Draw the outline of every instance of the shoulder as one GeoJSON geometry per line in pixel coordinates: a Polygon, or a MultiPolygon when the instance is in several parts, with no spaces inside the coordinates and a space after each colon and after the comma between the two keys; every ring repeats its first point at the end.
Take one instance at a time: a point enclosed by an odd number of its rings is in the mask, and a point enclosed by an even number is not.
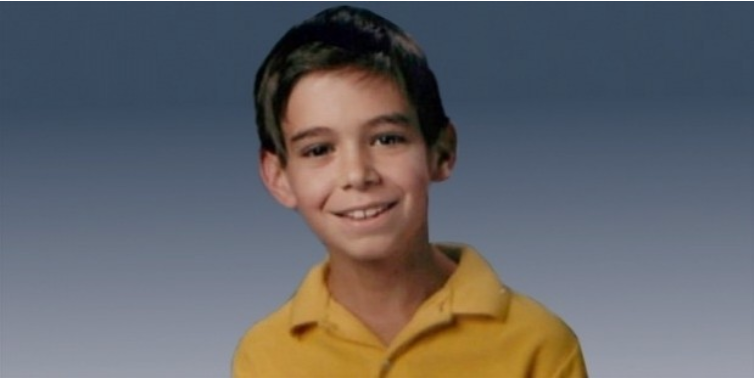
{"type": "Polygon", "coordinates": [[[248,329],[240,340],[236,349],[233,362],[233,375],[240,377],[251,377],[255,374],[269,374],[280,373],[280,367],[274,363],[286,362],[293,351],[301,348],[301,332],[306,331],[307,327],[317,324],[324,314],[329,297],[324,281],[326,267],[324,262],[312,268],[291,298],[277,310],[268,316],[257,322],[248,329]]]}
{"type": "Polygon", "coordinates": [[[290,327],[290,317],[291,301],[288,301],[275,311],[262,319],[256,322],[246,330],[239,343],[239,348],[250,348],[274,342],[280,339],[284,335],[288,334],[290,327]]]}
{"type": "Polygon", "coordinates": [[[540,334],[542,339],[576,339],[575,335],[569,326],[556,314],[541,303],[529,296],[509,289],[510,299],[508,314],[506,319],[508,323],[516,324],[520,324],[529,329],[536,331],[540,334]]]}
{"type": "Polygon", "coordinates": [[[508,313],[506,317],[506,325],[522,332],[522,336],[526,336],[526,345],[536,354],[539,365],[532,369],[536,377],[582,377],[586,376],[586,370],[580,345],[579,339],[570,327],[560,317],[545,306],[531,297],[511,290],[511,295],[508,313]]]}
{"type": "Polygon", "coordinates": [[[290,336],[290,316],[291,302],[288,301],[276,311],[260,320],[247,329],[239,341],[235,350],[232,365],[232,371],[233,377],[253,377],[254,369],[253,361],[268,352],[278,352],[276,346],[283,344],[290,336]]]}

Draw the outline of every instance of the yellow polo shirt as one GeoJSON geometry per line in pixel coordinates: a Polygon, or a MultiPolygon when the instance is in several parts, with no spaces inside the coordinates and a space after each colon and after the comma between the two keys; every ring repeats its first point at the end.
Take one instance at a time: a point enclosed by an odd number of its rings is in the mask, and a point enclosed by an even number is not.
{"type": "Polygon", "coordinates": [[[411,320],[387,347],[352,314],[330,297],[325,281],[327,263],[322,263],[312,269],[293,298],[278,310],[248,330],[236,349],[232,370],[233,377],[586,377],[586,370],[578,340],[574,334],[564,322],[535,301],[504,286],[487,262],[472,248],[463,245],[436,245],[459,264],[444,286],[422,304],[411,320]]]}

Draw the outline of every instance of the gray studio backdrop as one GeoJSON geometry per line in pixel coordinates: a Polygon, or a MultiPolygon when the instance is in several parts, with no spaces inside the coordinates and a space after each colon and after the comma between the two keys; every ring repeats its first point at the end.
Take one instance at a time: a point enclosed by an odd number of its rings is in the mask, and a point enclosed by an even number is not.
{"type": "MultiPolygon", "coordinates": [[[[460,133],[459,163],[452,179],[432,189],[431,239],[470,242],[488,257],[506,283],[540,300],[568,321],[581,339],[592,376],[754,376],[753,150],[754,126],[754,3],[566,3],[440,4],[382,3],[364,5],[402,25],[425,49],[439,79],[446,106],[460,133]]],[[[288,299],[308,267],[323,258],[323,249],[295,214],[277,206],[256,177],[256,141],[250,96],[254,73],[264,55],[287,28],[331,4],[209,3],[1,3],[0,8],[0,229],[0,375],[5,376],[128,377],[227,376],[235,343],[249,325],[288,299]]]]}

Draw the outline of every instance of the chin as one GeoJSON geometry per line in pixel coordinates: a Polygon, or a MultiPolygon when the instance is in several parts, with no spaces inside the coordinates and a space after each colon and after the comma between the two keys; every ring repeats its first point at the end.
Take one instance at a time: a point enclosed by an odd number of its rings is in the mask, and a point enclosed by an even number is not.
{"type": "Polygon", "coordinates": [[[328,249],[330,253],[344,257],[354,261],[366,263],[385,260],[394,258],[401,251],[396,247],[405,247],[405,244],[401,244],[378,237],[370,237],[368,238],[358,239],[358,241],[350,241],[345,244],[337,244],[328,249]]]}

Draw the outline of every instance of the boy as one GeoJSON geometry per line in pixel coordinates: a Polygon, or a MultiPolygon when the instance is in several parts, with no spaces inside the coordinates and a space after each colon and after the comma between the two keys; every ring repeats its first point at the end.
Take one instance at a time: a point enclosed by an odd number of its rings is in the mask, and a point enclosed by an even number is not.
{"type": "Polygon", "coordinates": [[[468,245],[430,244],[428,234],[428,190],[431,182],[449,179],[456,158],[456,131],[444,113],[436,81],[419,46],[396,25],[366,10],[339,6],[324,11],[290,30],[275,46],[256,75],[255,93],[258,129],[261,141],[260,173],[265,186],[280,203],[299,212],[327,248],[328,260],[312,269],[295,295],[280,309],[252,327],[240,341],[232,364],[235,377],[558,377],[587,375],[577,339],[563,322],[540,305],[504,286],[481,256],[468,245]]]}

